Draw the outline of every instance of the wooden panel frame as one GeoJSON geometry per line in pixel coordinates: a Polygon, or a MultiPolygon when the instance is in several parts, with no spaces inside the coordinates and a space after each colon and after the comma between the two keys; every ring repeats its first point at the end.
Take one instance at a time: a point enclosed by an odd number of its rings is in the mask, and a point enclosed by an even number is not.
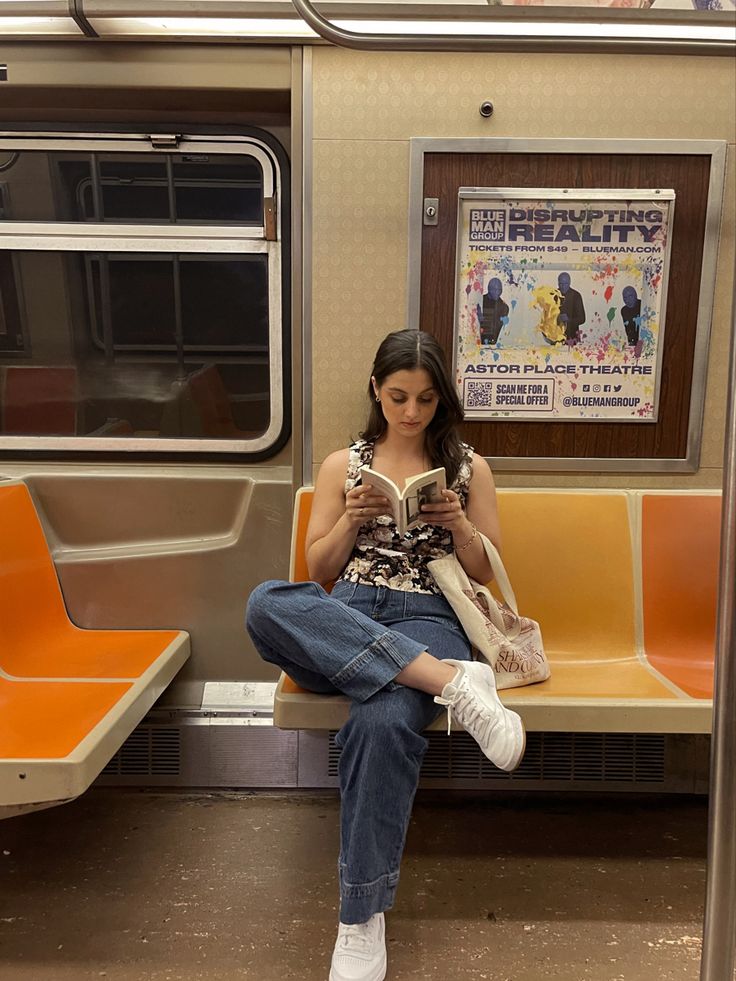
{"type": "Polygon", "coordinates": [[[419,139],[411,141],[408,326],[424,329],[436,335],[448,352],[452,351],[456,269],[457,186],[599,187],[673,187],[677,194],[667,304],[659,417],[657,423],[505,421],[465,423],[463,434],[498,470],[566,470],[695,472],[699,461],[708,352],[725,171],[726,143],[718,141],[500,140],[492,139],[443,140],[419,139]],[[423,226],[423,198],[441,198],[437,226],[423,226]]]}

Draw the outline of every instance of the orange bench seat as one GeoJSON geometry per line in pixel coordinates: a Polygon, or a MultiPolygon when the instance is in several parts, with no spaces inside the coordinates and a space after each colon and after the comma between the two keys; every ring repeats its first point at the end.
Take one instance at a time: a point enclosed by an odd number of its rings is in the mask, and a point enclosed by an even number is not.
{"type": "Polygon", "coordinates": [[[69,620],[56,573],[34,505],[27,488],[22,484],[3,485],[0,489],[0,527],[2,531],[2,561],[0,565],[0,668],[5,674],[18,677],[95,678],[139,678],[153,663],[165,647],[177,638],[179,631],[122,630],[95,630],[79,628],[69,620]]]}
{"type": "Polygon", "coordinates": [[[63,680],[43,681],[10,680],[0,677],[0,713],[3,723],[0,733],[0,758],[4,760],[13,759],[48,759],[59,760],[68,757],[83,740],[131,688],[131,683],[119,682],[101,685],[93,681],[70,684],[63,680]]]}
{"type": "Polygon", "coordinates": [[[721,500],[719,495],[689,494],[644,494],[642,498],[642,561],[644,646],[649,663],[682,690],[696,698],[712,698],[713,688],[721,518],[721,500]]]}
{"type": "Polygon", "coordinates": [[[76,797],[92,783],[189,657],[189,635],[179,630],[111,630],[81,629],[70,621],[45,536],[27,487],[22,482],[10,481],[0,485],[0,686],[0,817],[76,797]]]}
{"type": "MultiPolygon", "coordinates": [[[[666,657],[682,661],[679,674],[669,670],[659,649],[651,655],[646,639],[662,636],[645,623],[653,602],[662,620],[667,620],[669,606],[681,603],[681,597],[666,587],[655,599],[648,584],[644,584],[649,603],[642,602],[642,569],[651,567],[643,557],[643,550],[656,553],[647,507],[642,531],[642,491],[499,490],[499,509],[504,536],[503,556],[521,610],[540,622],[553,674],[542,684],[502,692],[502,699],[522,715],[528,729],[545,731],[634,732],[710,732],[712,688],[685,685],[686,673],[696,668],[685,643],[666,657]]],[[[307,692],[282,673],[275,693],[274,722],[284,728],[337,729],[346,720],[350,702],[343,695],[327,696],[307,692]]],[[[304,487],[297,495],[292,538],[291,578],[296,581],[308,578],[304,547],[313,491],[304,487]]],[[[702,604],[715,607],[715,580],[705,577],[702,604]]],[[[699,495],[712,520],[720,501],[718,495],[699,495]]],[[[711,563],[717,531],[714,526],[703,546],[711,563]]],[[[697,655],[712,665],[713,647],[702,644],[697,655]]],[[[669,495],[688,501],[690,495],[669,495]]]]}

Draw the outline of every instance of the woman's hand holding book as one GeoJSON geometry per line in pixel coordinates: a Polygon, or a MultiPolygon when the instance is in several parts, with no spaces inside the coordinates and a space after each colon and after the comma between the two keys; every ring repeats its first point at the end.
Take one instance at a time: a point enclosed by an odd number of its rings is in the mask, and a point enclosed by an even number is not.
{"type": "Polygon", "coordinates": [[[359,526],[381,515],[390,513],[390,503],[385,496],[373,493],[372,485],[361,483],[346,493],[346,515],[353,525],[359,526]]]}

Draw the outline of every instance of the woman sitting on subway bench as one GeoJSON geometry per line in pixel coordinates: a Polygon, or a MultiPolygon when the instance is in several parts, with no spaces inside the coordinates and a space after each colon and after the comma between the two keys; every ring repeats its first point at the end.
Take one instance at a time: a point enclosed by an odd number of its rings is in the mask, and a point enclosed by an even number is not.
{"type": "Polygon", "coordinates": [[[505,771],[518,767],[526,743],[520,716],[499,704],[491,667],[471,660],[471,648],[452,609],[436,585],[426,563],[454,550],[469,576],[485,583],[492,575],[478,531],[501,544],[493,478],[487,463],[459,438],[456,427],[462,420],[462,409],[437,340],[422,331],[403,330],[388,335],[378,349],[369,381],[370,413],[364,433],[349,448],[330,454],[320,469],[306,541],[310,583],[265,582],[255,589],[248,604],[247,628],[262,658],[281,667],[298,685],[318,693],[345,693],[351,700],[349,719],[337,735],[341,800],[340,920],[329,981],[382,981],[386,973],[384,911],[393,906],[408,823],[427,741],[422,732],[446,706],[453,719],[474,737],[487,757],[505,771]],[[405,479],[433,468],[445,467],[447,486],[439,502],[421,504],[425,518],[400,537],[383,498],[358,473],[365,464],[403,486],[405,479]],[[322,587],[336,580],[330,595],[322,587]]]}

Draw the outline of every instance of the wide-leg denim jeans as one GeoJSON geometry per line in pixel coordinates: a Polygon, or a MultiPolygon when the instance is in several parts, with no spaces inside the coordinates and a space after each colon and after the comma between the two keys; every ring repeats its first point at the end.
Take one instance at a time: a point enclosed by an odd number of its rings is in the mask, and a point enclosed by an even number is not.
{"type": "Polygon", "coordinates": [[[248,631],[262,658],[283,668],[300,686],[321,693],[343,692],[351,698],[350,717],[335,739],[342,750],[339,767],[341,797],[340,918],[343,923],[361,923],[393,905],[406,834],[422,762],[428,743],[422,732],[441,710],[430,695],[394,682],[396,675],[424,650],[441,659],[470,660],[470,646],[450,606],[442,595],[415,593],[338,581],[329,595],[318,584],[273,581],[260,584],[250,596],[246,619],[248,631]]]}

